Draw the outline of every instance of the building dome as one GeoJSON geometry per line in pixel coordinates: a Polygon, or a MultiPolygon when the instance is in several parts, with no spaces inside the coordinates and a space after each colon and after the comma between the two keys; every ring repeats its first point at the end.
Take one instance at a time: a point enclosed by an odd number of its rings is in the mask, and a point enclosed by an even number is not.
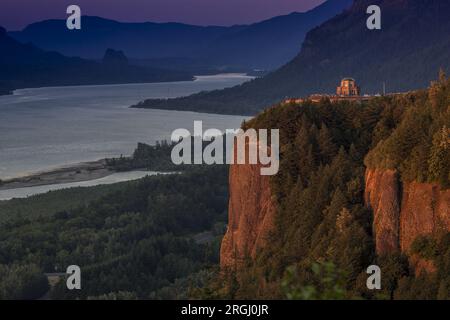
{"type": "Polygon", "coordinates": [[[337,87],[337,91],[336,91],[338,96],[359,96],[360,94],[360,89],[356,84],[356,83],[355,79],[348,77],[347,78],[343,78],[341,81],[341,85],[337,87]]]}

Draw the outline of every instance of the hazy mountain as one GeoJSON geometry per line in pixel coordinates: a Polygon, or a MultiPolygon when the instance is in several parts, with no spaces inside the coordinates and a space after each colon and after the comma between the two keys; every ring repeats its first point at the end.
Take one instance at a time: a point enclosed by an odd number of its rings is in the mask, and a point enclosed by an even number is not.
{"type": "Polygon", "coordinates": [[[141,59],[151,59],[171,57],[194,57],[199,48],[203,48],[208,43],[228,33],[237,31],[244,27],[239,26],[229,27],[206,27],[189,25],[178,23],[154,23],[150,22],[140,23],[124,23],[98,17],[88,16],[83,16],[81,30],[67,30],[66,20],[47,20],[31,24],[21,31],[8,33],[13,37],[22,42],[31,42],[44,49],[57,51],[67,55],[95,59],[100,59],[107,48],[122,49],[130,58],[141,59]]]}
{"type": "Polygon", "coordinates": [[[117,51],[111,48],[107,49],[103,58],[102,61],[104,64],[117,65],[127,65],[129,64],[128,59],[123,52],[124,51],[117,51]]]}
{"type": "Polygon", "coordinates": [[[28,87],[94,84],[126,83],[185,80],[189,80],[193,77],[187,73],[132,66],[122,62],[127,58],[122,53],[107,49],[105,56],[105,61],[101,63],[79,58],[70,58],[55,52],[44,51],[31,44],[21,44],[7,35],[5,29],[0,27],[0,94],[14,89],[28,87]]]}
{"type": "Polygon", "coordinates": [[[252,68],[259,68],[268,69],[278,67],[293,58],[298,52],[304,39],[305,34],[314,27],[341,12],[351,4],[352,0],[328,0],[323,4],[305,13],[294,13],[274,18],[250,25],[226,27],[208,26],[204,27],[175,23],[123,23],[97,17],[86,16],[82,18],[82,30],[72,31],[67,29],[65,20],[48,20],[29,25],[24,30],[16,32],[9,32],[11,36],[22,42],[31,42],[38,46],[47,50],[54,50],[69,56],[77,56],[85,58],[100,59],[107,48],[112,48],[123,51],[129,57],[134,59],[161,59],[180,58],[189,59],[195,63],[224,68],[240,67],[245,69],[252,68]]]}
{"type": "Polygon", "coordinates": [[[350,7],[354,0],[329,0],[309,11],[301,13],[296,12],[286,15],[276,17],[257,23],[251,25],[228,35],[223,36],[212,43],[209,47],[205,49],[207,53],[206,57],[217,64],[223,64],[227,65],[231,64],[255,68],[275,69],[286,63],[297,55],[307,32],[350,7]]]}
{"type": "MultiPolygon", "coordinates": [[[[233,88],[195,95],[170,101],[164,101],[165,108],[181,109],[236,114],[252,114],[286,97],[303,96],[314,93],[334,93],[339,80],[345,76],[354,77],[361,86],[363,93],[377,93],[382,91],[382,83],[386,82],[387,92],[397,92],[426,87],[436,76],[441,67],[446,71],[450,71],[450,2],[435,0],[356,0],[352,8],[309,32],[303,44],[300,54],[283,67],[267,76],[233,88]],[[382,11],[382,30],[368,30],[366,26],[366,9],[369,4],[378,4],[382,11]]],[[[162,107],[161,101],[149,100],[139,106],[154,108],[162,107]]]]}

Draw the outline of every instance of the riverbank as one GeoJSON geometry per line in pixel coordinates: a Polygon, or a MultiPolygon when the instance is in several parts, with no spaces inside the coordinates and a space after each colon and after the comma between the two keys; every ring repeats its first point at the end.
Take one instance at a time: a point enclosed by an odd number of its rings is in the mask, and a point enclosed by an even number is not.
{"type": "Polygon", "coordinates": [[[79,163],[58,168],[52,170],[44,171],[21,177],[18,177],[4,180],[0,182],[0,190],[6,190],[47,185],[58,184],[88,181],[102,178],[117,172],[107,165],[106,159],[96,161],[79,163]]]}
{"type": "Polygon", "coordinates": [[[247,74],[235,73],[231,74],[208,76],[197,76],[195,81],[217,78],[219,76],[226,76],[246,80],[236,85],[223,88],[223,90],[205,90],[189,95],[184,95],[176,97],[149,97],[131,105],[130,106],[131,109],[143,109],[168,110],[184,112],[186,111],[191,112],[239,116],[252,117],[256,115],[255,110],[250,110],[244,107],[235,108],[226,101],[220,98],[227,98],[224,96],[215,100],[208,99],[208,96],[212,94],[218,95],[241,85],[245,82],[249,82],[255,80],[256,76],[251,76],[247,74]]]}

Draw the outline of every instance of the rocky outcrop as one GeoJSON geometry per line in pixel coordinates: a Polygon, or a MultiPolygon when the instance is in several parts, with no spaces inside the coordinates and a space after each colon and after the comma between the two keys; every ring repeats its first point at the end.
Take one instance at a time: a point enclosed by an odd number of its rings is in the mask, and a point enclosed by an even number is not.
{"type": "Polygon", "coordinates": [[[411,182],[402,185],[396,172],[392,170],[368,169],[366,175],[365,201],[367,206],[372,208],[374,216],[373,227],[377,254],[393,253],[399,250],[404,253],[410,255],[410,261],[416,270],[434,271],[434,267],[431,262],[422,260],[416,256],[412,256],[410,250],[411,245],[418,236],[425,235],[433,235],[442,230],[450,230],[450,190],[444,190],[437,184],[411,182]]]}
{"type": "Polygon", "coordinates": [[[365,201],[366,205],[373,209],[374,217],[373,225],[377,254],[384,254],[398,251],[399,247],[400,204],[400,193],[398,179],[396,172],[392,170],[367,170],[366,174],[365,201]]]}
{"type": "Polygon", "coordinates": [[[402,205],[401,206],[400,233],[400,247],[403,252],[407,252],[417,236],[437,233],[440,230],[450,230],[450,190],[442,190],[439,185],[413,182],[404,185],[402,205]]]}
{"type": "Polygon", "coordinates": [[[268,236],[274,225],[274,218],[276,210],[272,196],[270,185],[269,176],[263,176],[260,172],[261,165],[241,164],[235,164],[230,166],[229,185],[230,195],[228,216],[229,214],[228,228],[222,242],[220,256],[220,264],[222,269],[234,268],[239,266],[248,258],[254,258],[258,250],[264,247],[268,236]]]}
{"type": "MultiPolygon", "coordinates": [[[[411,254],[410,249],[411,245],[418,236],[435,234],[442,230],[450,230],[450,190],[443,190],[438,184],[420,183],[414,182],[402,184],[396,170],[368,169],[366,173],[365,196],[365,204],[372,209],[374,215],[373,228],[376,246],[376,251],[379,255],[402,252],[410,256],[410,262],[417,274],[424,270],[432,272],[436,269],[432,262],[411,254]]],[[[260,175],[260,165],[231,165],[229,180],[230,193],[229,208],[229,224],[221,246],[220,262],[222,269],[239,267],[248,258],[255,258],[259,249],[263,249],[269,235],[274,226],[276,207],[271,192],[269,177],[260,175]]]]}

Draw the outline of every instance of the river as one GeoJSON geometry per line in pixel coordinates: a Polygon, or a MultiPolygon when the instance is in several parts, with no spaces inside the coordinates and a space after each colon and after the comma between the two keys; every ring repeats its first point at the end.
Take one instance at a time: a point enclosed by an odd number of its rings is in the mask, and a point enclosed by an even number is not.
{"type": "Polygon", "coordinates": [[[164,83],[61,87],[16,90],[12,96],[0,96],[0,179],[11,178],[70,164],[123,155],[130,155],[138,142],[153,144],[158,140],[169,139],[173,130],[179,128],[193,129],[193,120],[202,120],[205,128],[216,128],[222,130],[229,128],[238,128],[246,117],[161,110],[132,109],[128,107],[146,98],[155,98],[178,97],[205,90],[211,90],[234,86],[251,78],[237,73],[227,75],[205,76],[197,77],[195,81],[164,83]]]}
{"type": "MultiPolygon", "coordinates": [[[[171,132],[179,127],[193,131],[193,121],[202,120],[204,129],[215,128],[221,130],[239,128],[246,116],[235,116],[163,110],[133,109],[128,107],[146,98],[169,98],[183,96],[202,91],[220,89],[240,84],[252,78],[241,74],[225,74],[212,76],[199,76],[193,81],[162,83],[81,86],[37,88],[16,90],[13,95],[0,96],[0,180],[27,175],[77,163],[131,154],[139,141],[152,145],[159,140],[170,139],[171,132]]],[[[1,191],[0,199],[8,199],[14,197],[21,197],[57,189],[62,186],[52,185],[1,191]]],[[[113,176],[97,182],[106,183],[136,179],[147,174],[140,172],[132,172],[119,176],[113,176]]],[[[74,183],[64,187],[87,185],[86,183],[74,183]]],[[[96,185],[95,181],[87,184],[96,185]]]]}

